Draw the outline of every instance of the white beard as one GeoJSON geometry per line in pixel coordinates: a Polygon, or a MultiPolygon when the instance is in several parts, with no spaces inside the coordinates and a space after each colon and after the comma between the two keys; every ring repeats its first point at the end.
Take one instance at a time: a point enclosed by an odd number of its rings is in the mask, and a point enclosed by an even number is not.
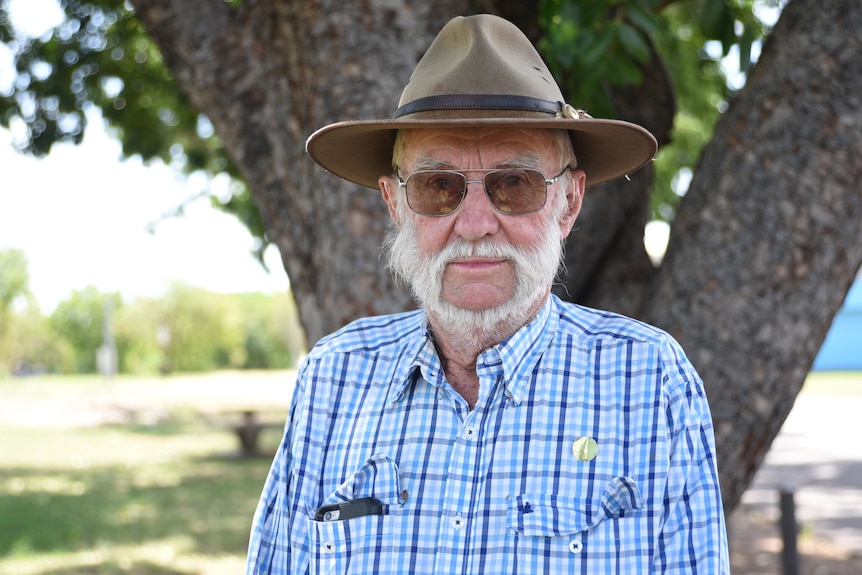
{"type": "MultiPolygon", "coordinates": [[[[390,230],[383,248],[388,251],[388,267],[394,276],[410,286],[415,297],[430,319],[444,331],[454,346],[479,351],[504,339],[531,320],[548,294],[562,259],[563,247],[557,223],[560,209],[549,212],[545,228],[541,231],[539,244],[529,249],[496,244],[488,240],[473,242],[458,239],[444,247],[440,252],[429,254],[422,253],[411,214],[400,213],[402,228],[390,230]],[[500,258],[508,260],[514,265],[515,283],[513,296],[501,305],[481,310],[462,309],[443,299],[443,278],[446,267],[452,261],[470,257],[500,258]]],[[[398,209],[402,208],[404,202],[399,202],[398,209]]]]}

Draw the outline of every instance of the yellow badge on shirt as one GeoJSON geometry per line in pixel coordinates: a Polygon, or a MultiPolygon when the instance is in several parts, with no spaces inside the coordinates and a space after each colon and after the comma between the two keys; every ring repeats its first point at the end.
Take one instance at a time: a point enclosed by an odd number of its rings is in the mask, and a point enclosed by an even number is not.
{"type": "Polygon", "coordinates": [[[597,442],[593,438],[584,436],[574,441],[572,448],[573,453],[578,460],[583,461],[591,461],[596,457],[598,448],[597,442]]]}

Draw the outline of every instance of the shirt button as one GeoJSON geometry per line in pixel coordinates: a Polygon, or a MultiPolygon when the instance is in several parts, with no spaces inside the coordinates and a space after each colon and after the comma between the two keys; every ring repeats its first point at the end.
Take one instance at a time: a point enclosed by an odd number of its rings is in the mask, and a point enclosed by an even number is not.
{"type": "Polygon", "coordinates": [[[478,433],[475,427],[471,426],[465,429],[465,436],[468,440],[472,440],[476,438],[478,434],[478,433]]]}
{"type": "Polygon", "coordinates": [[[451,518],[451,524],[453,528],[458,529],[463,528],[466,522],[464,518],[460,514],[451,518]]]}
{"type": "Polygon", "coordinates": [[[575,539],[569,542],[569,549],[571,553],[576,554],[581,552],[583,548],[582,542],[578,539],[575,539]]]}
{"type": "Polygon", "coordinates": [[[323,551],[326,553],[335,553],[336,547],[334,543],[330,542],[327,542],[323,544],[323,551]]]}

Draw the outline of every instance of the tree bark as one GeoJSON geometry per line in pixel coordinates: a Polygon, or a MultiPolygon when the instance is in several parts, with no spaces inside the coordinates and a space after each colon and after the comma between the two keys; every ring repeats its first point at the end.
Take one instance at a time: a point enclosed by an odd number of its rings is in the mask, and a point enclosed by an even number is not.
{"type": "Polygon", "coordinates": [[[245,178],[263,218],[269,240],[279,247],[309,344],[357,317],[402,311],[414,305],[408,291],[394,284],[378,258],[389,217],[378,192],[344,182],[318,168],[305,156],[304,141],[316,129],[334,121],[390,117],[412,69],[440,28],[453,16],[465,11],[467,2],[321,0],[314,2],[271,0],[246,0],[234,9],[220,0],[135,0],[136,14],[158,45],[169,68],[194,105],[211,120],[228,151],[245,178]]]}
{"type": "MultiPolygon", "coordinates": [[[[786,416],[862,260],[862,196],[858,183],[862,175],[860,35],[862,5],[856,0],[791,0],[748,82],[720,123],[675,220],[669,252],[660,270],[653,270],[641,245],[650,177],[648,168],[623,181],[590,190],[567,253],[568,276],[559,291],[571,299],[641,317],[667,329],[682,342],[706,382],[716,424],[722,484],[728,510],[734,507],[786,416]]],[[[390,117],[410,72],[445,21],[471,7],[467,0],[424,1],[418,0],[246,0],[234,9],[220,0],[135,0],[136,14],[158,44],[169,68],[196,107],[209,117],[251,189],[270,238],[280,249],[309,343],[360,316],[400,311],[413,306],[409,293],[393,284],[378,257],[388,218],[378,193],[343,182],[317,168],[304,154],[304,141],[313,130],[338,120],[390,117]]],[[[646,125],[663,138],[672,116],[672,91],[657,59],[646,70],[647,85],[614,95],[622,116],[646,125]]],[[[535,22],[518,21],[517,1],[486,2],[479,6],[511,18],[534,38],[535,22]]]]}
{"type": "Polygon", "coordinates": [[[674,220],[669,249],[645,308],[645,319],[667,329],[681,341],[705,382],[716,427],[719,463],[726,508],[734,508],[783,423],[862,261],[862,71],[862,4],[856,0],[792,0],[785,8],[745,86],[719,122],[674,220]]]}

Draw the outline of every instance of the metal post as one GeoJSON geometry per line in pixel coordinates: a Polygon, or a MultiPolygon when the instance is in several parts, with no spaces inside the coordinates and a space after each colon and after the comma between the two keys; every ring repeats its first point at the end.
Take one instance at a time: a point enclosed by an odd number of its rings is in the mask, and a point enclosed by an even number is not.
{"type": "Polygon", "coordinates": [[[797,544],[798,528],[795,516],[794,489],[788,487],[784,487],[780,489],[780,524],[783,543],[782,557],[783,575],[799,575],[800,571],[797,544]]]}

